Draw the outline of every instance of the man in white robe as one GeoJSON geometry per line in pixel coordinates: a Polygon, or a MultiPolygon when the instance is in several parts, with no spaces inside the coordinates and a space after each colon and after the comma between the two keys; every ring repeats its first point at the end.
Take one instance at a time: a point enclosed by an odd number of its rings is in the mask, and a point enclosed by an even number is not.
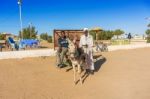
{"type": "Polygon", "coordinates": [[[83,32],[84,30],[84,34],[81,36],[80,40],[79,47],[83,49],[85,54],[86,54],[86,65],[88,65],[84,68],[87,70],[90,70],[90,73],[93,74],[94,73],[94,69],[93,56],[92,50],[93,48],[93,38],[89,33],[89,32],[88,28],[84,28],[83,32]]]}

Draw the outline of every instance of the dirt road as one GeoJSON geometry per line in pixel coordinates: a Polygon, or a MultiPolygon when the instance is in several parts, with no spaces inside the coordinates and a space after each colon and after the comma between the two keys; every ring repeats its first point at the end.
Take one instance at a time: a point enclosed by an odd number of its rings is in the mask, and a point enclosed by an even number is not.
{"type": "Polygon", "coordinates": [[[0,99],[150,99],[150,48],[145,48],[143,49],[130,50],[122,51],[117,51],[113,52],[103,53],[104,59],[102,59],[96,63],[96,67],[97,71],[94,75],[89,75],[88,77],[84,77],[85,79],[83,85],[78,84],[74,87],[73,80],[73,70],[66,72],[66,68],[60,70],[55,67],[55,57],[37,58],[16,59],[8,60],[0,60],[0,99]]]}

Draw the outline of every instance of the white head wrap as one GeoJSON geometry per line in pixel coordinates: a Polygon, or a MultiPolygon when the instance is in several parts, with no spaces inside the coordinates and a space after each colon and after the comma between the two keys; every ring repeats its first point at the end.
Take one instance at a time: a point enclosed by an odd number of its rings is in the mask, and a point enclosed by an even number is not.
{"type": "Polygon", "coordinates": [[[89,29],[88,28],[84,28],[83,31],[88,31],[89,29]]]}

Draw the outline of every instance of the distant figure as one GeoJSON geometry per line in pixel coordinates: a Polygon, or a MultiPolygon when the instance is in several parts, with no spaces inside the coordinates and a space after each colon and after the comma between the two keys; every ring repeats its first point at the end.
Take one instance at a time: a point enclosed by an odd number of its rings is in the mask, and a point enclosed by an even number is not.
{"type": "Polygon", "coordinates": [[[129,42],[130,42],[132,37],[130,32],[128,35],[129,42]]]}

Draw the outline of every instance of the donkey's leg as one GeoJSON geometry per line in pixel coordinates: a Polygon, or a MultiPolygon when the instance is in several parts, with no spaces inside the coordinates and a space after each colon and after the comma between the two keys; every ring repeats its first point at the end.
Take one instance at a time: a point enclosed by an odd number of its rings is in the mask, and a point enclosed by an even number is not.
{"type": "Polygon", "coordinates": [[[83,53],[80,57],[79,63],[80,67],[83,67],[81,68],[85,70],[86,69],[85,62],[85,55],[83,53]]]}
{"type": "Polygon", "coordinates": [[[80,81],[80,82],[82,86],[82,82],[81,71],[81,65],[79,64],[77,65],[78,69],[78,74],[80,81]]]}
{"type": "Polygon", "coordinates": [[[74,85],[76,82],[76,68],[74,64],[71,66],[73,66],[74,78],[74,85]]]}

